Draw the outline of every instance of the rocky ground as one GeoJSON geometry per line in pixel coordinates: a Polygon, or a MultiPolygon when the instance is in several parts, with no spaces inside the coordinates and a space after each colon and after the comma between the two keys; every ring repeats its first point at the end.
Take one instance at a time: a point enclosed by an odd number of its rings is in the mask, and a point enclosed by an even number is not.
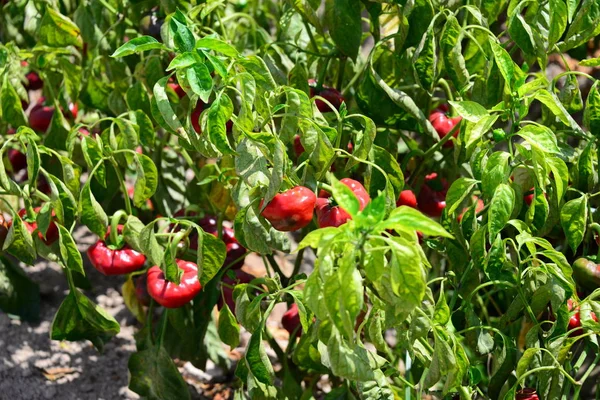
{"type": "MultiPolygon", "coordinates": [[[[88,263],[84,253],[86,275],[93,284],[92,290],[85,292],[90,298],[110,313],[121,325],[121,332],[107,344],[101,354],[88,342],[61,342],[50,340],[50,329],[54,315],[68,291],[66,278],[58,265],[41,261],[32,267],[24,267],[25,271],[32,280],[39,284],[42,297],[40,323],[31,323],[9,318],[6,314],[0,312],[0,399],[22,400],[47,399],[76,400],[83,399],[136,399],[140,397],[128,389],[128,375],[127,362],[130,355],[136,349],[133,335],[140,325],[126,307],[120,292],[124,279],[117,277],[106,277],[99,273],[88,263]]],[[[223,378],[231,375],[210,363],[206,371],[200,371],[188,363],[180,363],[180,370],[188,383],[193,399],[227,399],[232,395],[231,383],[223,378]]],[[[287,333],[280,328],[279,321],[284,310],[282,305],[274,311],[269,325],[272,332],[283,347],[287,341],[287,333]]],[[[77,231],[76,238],[82,252],[97,238],[82,228],[77,231]]],[[[249,257],[244,268],[256,275],[261,272],[262,262],[258,257],[249,257]]],[[[239,359],[241,352],[239,348],[230,353],[233,360],[239,359]]],[[[247,342],[247,337],[242,337],[241,347],[247,342]]]]}

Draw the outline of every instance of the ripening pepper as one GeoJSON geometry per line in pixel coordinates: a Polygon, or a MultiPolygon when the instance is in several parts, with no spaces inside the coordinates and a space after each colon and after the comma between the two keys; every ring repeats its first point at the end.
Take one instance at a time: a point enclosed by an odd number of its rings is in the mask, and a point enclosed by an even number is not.
{"type": "MultiPolygon", "coordinates": [[[[340,109],[341,105],[344,101],[342,94],[336,89],[324,85],[319,89],[315,80],[313,79],[309,79],[310,95],[311,98],[318,95],[328,101],[336,110],[340,109]]],[[[316,99],[315,103],[319,111],[323,113],[332,111],[329,105],[320,99],[316,99]]]]}
{"type": "MultiPolygon", "coordinates": [[[[316,203],[316,211],[319,228],[328,227],[337,227],[342,225],[352,218],[351,216],[339,206],[333,204],[333,200],[328,192],[321,190],[316,203]]],[[[360,211],[364,209],[370,200],[370,196],[362,184],[355,180],[349,178],[345,178],[339,181],[350,188],[357,198],[359,202],[360,211]]]]}
{"type": "Polygon", "coordinates": [[[9,149],[7,153],[9,162],[10,162],[13,173],[17,173],[27,167],[27,159],[26,155],[18,150],[14,149],[9,149]]]}
{"type": "MultiPolygon", "coordinates": [[[[107,233],[104,240],[99,240],[87,249],[87,254],[89,259],[92,264],[98,271],[107,276],[114,275],[120,275],[129,273],[143,268],[146,258],[143,254],[132,249],[128,244],[124,244],[121,248],[116,248],[106,242],[111,233],[107,233]]],[[[118,230],[119,235],[123,228],[120,224],[118,230]]]]}
{"type": "Polygon", "coordinates": [[[195,263],[179,259],[177,259],[176,264],[183,272],[179,284],[174,283],[167,280],[163,272],[158,266],[154,266],[149,269],[147,273],[147,288],[150,295],[155,301],[164,307],[169,308],[178,308],[190,302],[201,290],[201,285],[198,279],[198,268],[195,263]]]}
{"type": "MultiPolygon", "coordinates": [[[[283,231],[294,231],[302,228],[306,226],[311,222],[316,201],[316,195],[308,188],[301,186],[297,186],[282,193],[277,194],[262,211],[261,215],[269,221],[276,230],[283,231]]],[[[261,208],[263,203],[261,201],[261,208]]]]}
{"type": "Polygon", "coordinates": [[[295,335],[295,337],[301,337],[302,331],[298,309],[297,303],[293,303],[283,315],[281,322],[284,329],[287,330],[290,335],[295,335]]]}
{"type": "Polygon", "coordinates": [[[573,264],[573,277],[578,286],[580,286],[589,290],[594,290],[600,287],[600,265],[593,262],[585,258],[578,258],[573,264]]]}
{"type": "MultiPolygon", "coordinates": [[[[443,138],[450,133],[455,126],[463,119],[459,116],[451,118],[447,116],[448,107],[446,105],[442,105],[430,113],[429,120],[436,131],[440,137],[440,139],[443,138]]],[[[450,139],[442,146],[447,147],[453,147],[453,143],[450,139]]],[[[460,131],[457,129],[453,136],[457,137],[460,131]]]]}
{"type": "Polygon", "coordinates": [[[443,179],[438,177],[438,173],[432,173],[426,176],[417,199],[419,208],[419,210],[428,215],[434,217],[440,217],[446,205],[445,199],[448,188],[447,182],[443,179]]]}

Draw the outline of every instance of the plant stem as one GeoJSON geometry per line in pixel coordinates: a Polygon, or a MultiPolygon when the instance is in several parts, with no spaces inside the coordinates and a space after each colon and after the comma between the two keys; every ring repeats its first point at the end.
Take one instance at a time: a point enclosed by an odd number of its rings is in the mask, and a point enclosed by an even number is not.
{"type": "Polygon", "coordinates": [[[162,316],[160,329],[158,338],[157,339],[157,346],[159,349],[162,345],[164,336],[165,335],[168,318],[168,308],[164,308],[164,310],[162,316]]]}
{"type": "Polygon", "coordinates": [[[112,164],[118,179],[120,183],[121,190],[124,197],[125,207],[128,215],[132,215],[132,208],[131,203],[128,192],[123,175],[120,170],[117,162],[112,157],[110,160],[112,164]]]}

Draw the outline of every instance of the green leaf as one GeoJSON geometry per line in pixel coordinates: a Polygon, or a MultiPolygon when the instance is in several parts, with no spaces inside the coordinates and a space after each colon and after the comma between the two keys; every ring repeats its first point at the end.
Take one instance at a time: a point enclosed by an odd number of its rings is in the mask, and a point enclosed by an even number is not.
{"type": "Polygon", "coordinates": [[[516,89],[516,84],[524,79],[521,69],[513,62],[511,57],[507,51],[495,41],[491,39],[490,44],[496,63],[496,64],[508,87],[511,91],[516,89]]]}
{"type": "Polygon", "coordinates": [[[166,124],[166,127],[180,135],[184,139],[189,142],[188,136],[172,108],[166,91],[166,86],[170,77],[166,76],[157,81],[153,88],[154,98],[157,108],[160,113],[160,115],[166,124]]]}
{"type": "Polygon", "coordinates": [[[40,23],[38,38],[42,44],[52,47],[64,47],[70,45],[81,47],[80,29],[70,19],[48,6],[40,23]]]}
{"type": "Polygon", "coordinates": [[[58,224],[60,253],[62,261],[69,270],[79,273],[85,277],[85,272],[83,268],[83,264],[82,257],[73,238],[68,230],[62,225],[58,224]]]}
{"type": "Polygon", "coordinates": [[[241,58],[236,61],[249,73],[250,73],[256,82],[256,87],[262,90],[267,92],[275,90],[276,84],[270,72],[263,59],[257,56],[251,56],[247,57],[241,58]]]}
{"type": "Polygon", "coordinates": [[[121,46],[110,56],[114,58],[124,57],[132,54],[139,53],[149,50],[158,49],[166,49],[166,47],[151,36],[143,36],[132,39],[121,46]]]}
{"type": "Polygon", "coordinates": [[[91,341],[96,348],[101,350],[106,342],[113,336],[119,333],[120,327],[117,321],[103,309],[94,303],[84,295],[77,290],[74,290],[69,293],[59,308],[54,318],[51,329],[50,337],[54,340],[60,340],[77,341],[86,339],[91,341]]]}
{"type": "MultiPolygon", "coordinates": [[[[348,159],[345,168],[346,172],[349,170],[360,162],[359,160],[367,160],[370,152],[373,146],[377,130],[377,126],[371,118],[360,115],[360,119],[362,119],[364,128],[363,130],[356,132],[352,140],[354,146],[353,153],[353,157],[348,159]]],[[[402,175],[402,172],[398,166],[392,179],[398,176],[398,170],[402,175]]],[[[394,161],[389,161],[391,165],[394,161]]]]}
{"type": "Polygon", "coordinates": [[[495,237],[504,227],[510,219],[513,210],[515,199],[515,195],[512,187],[505,183],[502,183],[496,187],[494,194],[491,200],[488,219],[489,222],[488,227],[490,237],[495,237]]]}
{"type": "Polygon", "coordinates": [[[446,198],[446,206],[447,212],[450,216],[456,211],[461,204],[469,195],[475,186],[478,182],[478,181],[466,177],[462,177],[453,182],[447,193],[446,198]]]}
{"type": "Polygon", "coordinates": [[[413,56],[413,62],[416,79],[420,86],[429,93],[432,93],[435,83],[437,66],[436,43],[433,27],[431,25],[423,37],[413,56]]]}
{"type": "MultiPolygon", "coordinates": [[[[136,294],[136,285],[134,282],[134,277],[130,274],[122,285],[121,290],[122,296],[125,304],[128,309],[136,318],[140,323],[144,323],[145,321],[146,314],[143,306],[140,302],[136,294]]],[[[135,277],[135,279],[139,279],[139,277],[135,277]]]]}
{"type": "Polygon", "coordinates": [[[40,296],[38,284],[29,279],[23,270],[6,258],[0,257],[0,309],[7,314],[17,315],[24,320],[34,322],[39,321],[40,313],[40,296]]]}
{"type": "Polygon", "coordinates": [[[461,40],[462,34],[462,29],[458,21],[454,15],[450,15],[446,21],[440,42],[440,44],[446,72],[449,74],[455,86],[458,90],[462,90],[469,82],[469,73],[466,68],[465,64],[465,60],[462,54],[461,40]]]}
{"type": "Polygon", "coordinates": [[[329,33],[339,51],[352,59],[356,59],[360,46],[362,37],[361,4],[359,0],[325,0],[325,19],[329,28],[329,33]]]}
{"type": "Polygon", "coordinates": [[[226,123],[231,118],[233,107],[231,100],[226,94],[223,94],[214,101],[207,112],[207,129],[210,140],[220,152],[226,155],[235,153],[232,148],[227,137],[226,123]]]}
{"type": "Polygon", "coordinates": [[[213,50],[221,53],[229,57],[238,57],[239,54],[237,50],[231,45],[218,39],[210,37],[205,37],[196,41],[196,48],[213,50]]]}
{"type": "Polygon", "coordinates": [[[164,347],[152,348],[131,354],[128,362],[128,366],[130,377],[129,389],[140,395],[152,400],[169,400],[190,399],[190,396],[187,385],[176,366],[164,347]]]}
{"type": "Polygon", "coordinates": [[[137,176],[134,188],[134,194],[133,198],[134,204],[138,207],[142,207],[148,199],[152,197],[156,191],[158,184],[158,174],[157,169],[152,159],[145,155],[136,153],[134,159],[137,176]]]}
{"type": "Polygon", "coordinates": [[[13,217],[11,226],[8,231],[2,250],[5,251],[14,256],[19,260],[28,265],[33,265],[33,264],[37,257],[34,242],[31,234],[26,227],[20,216],[16,213],[13,212],[13,217]]]}
{"type": "Polygon", "coordinates": [[[377,230],[381,231],[389,229],[393,229],[405,232],[412,233],[419,231],[426,235],[447,237],[452,239],[452,235],[445,230],[441,225],[424,215],[419,211],[407,206],[402,206],[393,210],[388,218],[388,219],[377,225],[377,230]]]}
{"type": "Polygon", "coordinates": [[[247,366],[250,371],[258,381],[265,384],[272,385],[274,377],[274,373],[272,365],[266,353],[264,345],[262,342],[262,333],[265,323],[264,318],[258,327],[252,335],[248,344],[245,358],[247,366]]]}
{"type": "Polygon", "coordinates": [[[530,124],[523,127],[516,133],[533,147],[535,147],[545,153],[559,153],[560,151],[557,144],[557,140],[555,135],[549,128],[537,125],[530,124]]]}
{"type": "Polygon", "coordinates": [[[449,101],[450,104],[461,117],[471,122],[476,123],[481,119],[490,116],[488,112],[484,107],[477,103],[472,101],[449,101]]]}
{"type": "Polygon", "coordinates": [[[517,378],[519,378],[528,370],[530,365],[533,361],[536,356],[541,352],[542,348],[527,348],[518,363],[516,370],[517,378]]]}
{"type": "MultiPolygon", "coordinates": [[[[152,115],[150,101],[147,90],[141,82],[136,82],[127,90],[126,95],[126,103],[130,110],[139,110],[143,111],[146,116],[152,115]]],[[[143,144],[145,144],[144,139],[144,134],[140,131],[140,138],[143,144]]],[[[138,120],[138,125],[140,125],[140,130],[142,127],[138,120]]]]}
{"type": "Polygon", "coordinates": [[[566,3],[562,0],[549,0],[549,16],[550,18],[548,34],[548,45],[547,50],[551,52],[555,45],[562,36],[567,26],[568,13],[566,3]]]}
{"type": "Polygon", "coordinates": [[[37,180],[38,178],[40,165],[41,163],[39,151],[35,141],[30,140],[27,147],[27,154],[26,152],[27,160],[27,173],[29,180],[29,184],[33,187],[37,187],[37,180]]]}
{"type": "Polygon", "coordinates": [[[532,28],[525,20],[521,14],[522,8],[521,4],[526,5],[526,3],[521,3],[519,6],[515,7],[508,17],[509,17],[508,24],[508,31],[511,37],[523,52],[528,56],[536,56],[537,52],[536,45],[532,28]]]}
{"type": "Polygon", "coordinates": [[[389,244],[393,255],[390,263],[391,273],[391,288],[401,301],[396,304],[396,310],[407,313],[411,313],[421,302],[425,294],[426,284],[425,275],[419,254],[416,250],[414,245],[403,239],[399,238],[395,238],[385,243],[389,244]]]}
{"type": "MultiPolygon", "coordinates": [[[[97,141],[93,139],[89,136],[83,136],[81,142],[82,150],[87,166],[90,171],[95,168],[100,161],[103,157],[103,153],[101,148],[97,141]]],[[[106,169],[103,162],[98,167],[94,173],[94,178],[104,187],[106,187],[106,169]]]]}
{"type": "Polygon", "coordinates": [[[210,95],[212,91],[213,85],[213,81],[209,71],[205,64],[201,63],[197,63],[186,69],[186,76],[192,90],[195,94],[199,96],[204,103],[208,103],[210,95]]]}
{"type": "Polygon", "coordinates": [[[499,151],[492,154],[488,159],[482,175],[482,186],[483,192],[486,197],[491,198],[496,189],[499,184],[507,182],[510,172],[510,168],[509,164],[510,154],[506,152],[499,151]]]}
{"type": "Polygon", "coordinates": [[[170,18],[169,26],[176,48],[180,52],[189,52],[194,50],[195,43],[195,39],[193,34],[190,30],[185,23],[185,17],[179,10],[170,18]]]}
{"type": "Polygon", "coordinates": [[[88,180],[82,189],[79,200],[78,213],[79,213],[81,222],[97,235],[102,238],[105,236],[108,223],[108,217],[100,204],[96,200],[90,189],[90,185],[91,181],[88,180]]]}
{"type": "Polygon", "coordinates": [[[240,328],[235,317],[231,311],[228,306],[223,306],[219,313],[218,326],[218,330],[219,336],[223,342],[228,345],[233,349],[239,345],[240,341],[240,328]]]}
{"type": "Polygon", "coordinates": [[[136,110],[134,114],[135,118],[135,122],[139,129],[139,138],[142,145],[149,147],[153,147],[156,137],[156,133],[151,120],[145,112],[141,110],[136,110]]]}
{"type": "Polygon", "coordinates": [[[149,261],[154,265],[160,266],[162,264],[163,256],[165,252],[158,242],[155,236],[154,228],[156,221],[151,222],[142,229],[139,235],[139,245],[143,253],[147,256],[149,261]]]}
{"type": "Polygon", "coordinates": [[[358,344],[352,348],[348,346],[347,342],[342,339],[337,331],[333,331],[327,345],[327,353],[333,374],[336,376],[354,381],[364,382],[375,379],[374,370],[369,362],[369,352],[358,344]]]}
{"type": "Polygon", "coordinates": [[[586,228],[587,218],[587,196],[582,196],[566,203],[561,210],[560,215],[560,221],[568,241],[570,247],[575,253],[583,239],[586,228]]]}
{"type": "Polygon", "coordinates": [[[600,66],[600,57],[596,57],[596,58],[585,59],[579,62],[579,63],[581,66],[592,67],[596,67],[600,66]]]}
{"type": "Polygon", "coordinates": [[[588,96],[586,100],[584,112],[584,123],[589,130],[591,134],[596,137],[600,137],[600,84],[597,80],[591,88],[589,92],[588,96]]]}
{"type": "Polygon", "coordinates": [[[24,125],[28,125],[25,116],[20,99],[12,83],[9,79],[9,74],[6,73],[3,80],[2,89],[0,93],[0,102],[2,114],[2,119],[14,127],[18,127],[24,125]]]}
{"type": "Polygon", "coordinates": [[[203,287],[207,285],[210,280],[215,276],[223,265],[226,257],[226,247],[223,241],[209,233],[198,230],[198,234],[202,236],[202,243],[198,242],[197,263],[199,267],[199,276],[201,284],[203,287]]]}

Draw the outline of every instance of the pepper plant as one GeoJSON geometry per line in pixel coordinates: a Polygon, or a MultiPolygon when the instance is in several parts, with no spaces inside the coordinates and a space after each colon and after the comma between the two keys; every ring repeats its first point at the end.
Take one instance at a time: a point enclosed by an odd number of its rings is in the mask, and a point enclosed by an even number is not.
{"type": "Polygon", "coordinates": [[[347,0],[67,1],[3,0],[0,15],[0,197],[3,216],[0,220],[0,309],[18,318],[37,320],[40,300],[37,286],[27,275],[27,268],[41,258],[61,265],[70,289],[51,325],[52,340],[88,340],[100,350],[120,329],[118,322],[85,294],[95,283],[87,277],[84,258],[105,275],[122,275],[124,302],[139,321],[136,352],[129,357],[130,389],[151,399],[183,399],[191,397],[174,358],[204,369],[209,359],[232,372],[235,398],[347,398],[576,399],[592,397],[594,372],[599,360],[600,305],[598,153],[600,132],[600,85],[597,80],[600,4],[595,0],[399,0],[347,0]],[[290,335],[286,346],[275,340],[267,321],[278,302],[290,308],[281,322],[290,335]],[[249,252],[262,258],[267,275],[258,277],[241,268],[249,252]],[[84,226],[99,238],[86,254],[79,253],[77,231],[84,226]],[[242,330],[250,335],[241,360],[233,365],[224,346],[239,347],[242,330]],[[284,255],[294,266],[287,271],[274,255],[284,255]],[[310,251],[317,257],[308,269],[301,267],[310,251]]]}

